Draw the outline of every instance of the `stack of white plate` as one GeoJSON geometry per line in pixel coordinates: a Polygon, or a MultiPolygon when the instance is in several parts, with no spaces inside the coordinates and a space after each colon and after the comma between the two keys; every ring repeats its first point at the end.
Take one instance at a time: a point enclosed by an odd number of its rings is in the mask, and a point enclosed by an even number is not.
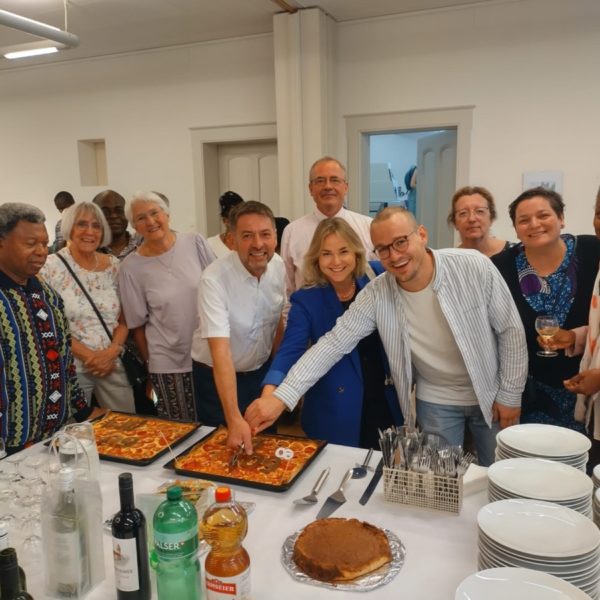
{"type": "Polygon", "coordinates": [[[504,499],[517,498],[525,498],[553,502],[571,508],[592,519],[592,495],[593,487],[591,479],[583,472],[569,465],[555,461],[537,458],[516,458],[497,461],[488,468],[488,497],[491,502],[504,499]]]}
{"type": "Polygon", "coordinates": [[[595,524],[600,528],[600,489],[596,489],[593,496],[593,519],[595,524]]]}
{"type": "Polygon", "coordinates": [[[499,500],[487,505],[478,512],[479,551],[478,568],[512,567],[527,568],[554,575],[572,584],[585,592],[594,600],[598,600],[600,588],[600,530],[592,526],[588,518],[570,508],[553,503],[526,499],[499,500]]]}
{"type": "Polygon", "coordinates": [[[594,489],[594,490],[598,489],[599,486],[600,488],[600,464],[599,464],[594,467],[592,474],[592,478],[594,489]]]}
{"type": "Polygon", "coordinates": [[[591,446],[591,442],[585,435],[569,429],[552,425],[532,423],[515,425],[501,430],[497,435],[496,460],[523,457],[540,457],[565,463],[584,471],[588,458],[588,452],[591,446]]]}
{"type": "Polygon", "coordinates": [[[455,600],[589,600],[590,596],[571,584],[563,580],[549,574],[529,569],[504,567],[482,570],[468,577],[460,584],[456,591],[455,600]]]}

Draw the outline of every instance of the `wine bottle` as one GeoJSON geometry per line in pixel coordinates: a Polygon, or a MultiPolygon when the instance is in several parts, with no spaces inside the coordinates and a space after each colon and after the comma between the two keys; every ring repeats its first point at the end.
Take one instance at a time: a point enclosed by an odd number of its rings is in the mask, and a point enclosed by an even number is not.
{"type": "MultiPolygon", "coordinates": [[[[5,521],[0,521],[0,551],[9,548],[8,526],[5,521]]],[[[21,566],[18,566],[20,587],[22,591],[27,591],[26,582],[26,578],[25,573],[21,566]]],[[[1,594],[0,599],[1,600],[1,594]]]]}
{"type": "Polygon", "coordinates": [[[119,489],[121,510],[113,517],[112,526],[114,565],[118,600],[150,600],[151,594],[146,527],[146,520],[142,512],[134,506],[133,482],[131,473],[121,473],[119,477],[119,489]]]}
{"type": "Polygon", "coordinates": [[[21,588],[19,569],[16,552],[14,548],[6,548],[0,551],[0,593],[2,600],[33,600],[33,597],[21,588]]]}

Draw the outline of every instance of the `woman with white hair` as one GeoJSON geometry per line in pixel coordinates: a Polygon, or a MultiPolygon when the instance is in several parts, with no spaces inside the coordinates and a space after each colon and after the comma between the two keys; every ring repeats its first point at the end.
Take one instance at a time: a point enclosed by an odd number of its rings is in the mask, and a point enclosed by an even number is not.
{"type": "Polygon", "coordinates": [[[98,252],[98,248],[109,244],[111,240],[111,231],[101,209],[93,202],[81,202],[73,205],[63,213],[61,228],[63,239],[67,240],[67,246],[55,254],[50,255],[40,272],[40,276],[60,294],[63,300],[72,338],[72,347],[79,383],[83,389],[89,406],[93,393],[100,407],[127,412],[135,412],[133,393],[122,363],[119,359],[128,333],[121,311],[117,278],[119,260],[112,256],[98,252]],[[91,303],[90,297],[102,318],[103,324],[91,303]]]}
{"type": "Polygon", "coordinates": [[[198,326],[197,305],[197,290],[202,270],[214,260],[215,256],[202,235],[193,233],[185,234],[175,233],[170,227],[169,206],[154,192],[137,192],[126,207],[125,213],[130,223],[144,240],[136,250],[123,260],[119,274],[119,283],[124,313],[128,327],[134,330],[134,337],[143,358],[147,363],[151,382],[158,399],[157,409],[159,416],[182,421],[196,421],[196,416],[193,389],[191,347],[193,333],[198,326]]]}

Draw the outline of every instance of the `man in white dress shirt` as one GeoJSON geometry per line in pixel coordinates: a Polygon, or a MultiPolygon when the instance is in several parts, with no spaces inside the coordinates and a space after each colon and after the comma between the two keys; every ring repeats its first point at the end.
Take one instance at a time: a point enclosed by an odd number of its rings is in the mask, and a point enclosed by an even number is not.
{"type": "Polygon", "coordinates": [[[472,432],[480,464],[486,467],[494,461],[495,439],[498,429],[518,423],[521,398],[527,375],[527,350],[522,323],[508,287],[492,262],[479,252],[459,249],[432,250],[427,247],[427,232],[407,209],[385,208],[376,216],[371,227],[371,235],[375,250],[386,271],[362,290],[348,310],[338,319],[336,326],[307,351],[272,395],[258,399],[246,411],[245,416],[253,430],[259,430],[269,425],[285,408],[292,409],[302,395],[345,354],[351,351],[359,341],[377,328],[386,352],[405,422],[414,426],[415,414],[410,400],[412,384],[416,383],[416,420],[423,430],[441,435],[452,445],[462,444],[466,424],[472,432]]]}
{"type": "Polygon", "coordinates": [[[194,382],[198,416],[203,424],[212,425],[228,424],[230,445],[237,446],[249,433],[249,428],[242,415],[245,409],[260,393],[262,381],[268,369],[273,348],[282,331],[281,315],[285,300],[285,282],[283,261],[275,252],[277,241],[273,214],[268,206],[254,201],[236,205],[229,215],[229,222],[233,236],[235,251],[211,264],[203,272],[198,291],[199,326],[193,337],[192,350],[194,382]]]}
{"type": "Polygon", "coordinates": [[[345,167],[337,160],[331,157],[322,157],[311,166],[309,177],[309,187],[310,193],[315,203],[315,210],[310,214],[293,221],[284,229],[281,245],[281,255],[285,263],[286,275],[286,289],[288,296],[294,291],[302,287],[303,283],[302,273],[303,259],[318,225],[324,218],[339,217],[347,221],[355,231],[363,243],[367,251],[367,260],[376,260],[372,252],[370,233],[369,229],[372,219],[367,216],[351,211],[342,206],[348,190],[345,167]]]}

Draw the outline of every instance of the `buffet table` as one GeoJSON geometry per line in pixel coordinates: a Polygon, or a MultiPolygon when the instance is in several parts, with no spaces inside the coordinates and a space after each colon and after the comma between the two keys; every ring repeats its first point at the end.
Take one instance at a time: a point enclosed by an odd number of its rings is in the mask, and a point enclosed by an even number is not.
{"type": "MultiPolygon", "coordinates": [[[[465,577],[477,570],[477,511],[488,502],[486,492],[479,492],[464,498],[462,511],[459,516],[384,502],[382,479],[367,505],[362,506],[357,502],[372,476],[370,471],[365,479],[350,479],[345,489],[347,501],[331,516],[357,518],[391,530],[401,539],[406,549],[406,560],[401,572],[390,584],[365,594],[374,600],[400,597],[412,600],[451,600],[458,585],[465,577]]],[[[365,450],[329,444],[288,492],[276,493],[232,485],[238,500],[256,503],[256,507],[249,517],[249,532],[244,544],[251,557],[252,596],[256,600],[282,598],[289,600],[348,598],[348,593],[300,583],[291,578],[280,562],[281,547],[286,537],[313,521],[322,503],[338,486],[346,470],[364,459],[365,450]],[[319,504],[307,506],[297,506],[291,501],[309,493],[319,474],[325,467],[331,467],[330,475],[319,494],[319,504]]],[[[103,498],[103,519],[109,518],[119,509],[118,488],[118,474],[127,471],[133,473],[135,493],[152,492],[167,479],[179,476],[162,467],[171,458],[167,454],[150,466],[138,467],[101,460],[100,482],[103,498]]],[[[116,598],[113,569],[112,546],[110,536],[106,533],[103,540],[107,578],[85,597],[91,600],[116,598]]],[[[30,593],[38,600],[45,597],[38,581],[27,572],[30,593]]],[[[191,438],[174,449],[176,455],[211,430],[203,427],[191,438]]],[[[42,445],[23,451],[28,453],[47,452],[42,445]]],[[[380,453],[376,452],[371,462],[373,466],[379,461],[380,453]]]]}

